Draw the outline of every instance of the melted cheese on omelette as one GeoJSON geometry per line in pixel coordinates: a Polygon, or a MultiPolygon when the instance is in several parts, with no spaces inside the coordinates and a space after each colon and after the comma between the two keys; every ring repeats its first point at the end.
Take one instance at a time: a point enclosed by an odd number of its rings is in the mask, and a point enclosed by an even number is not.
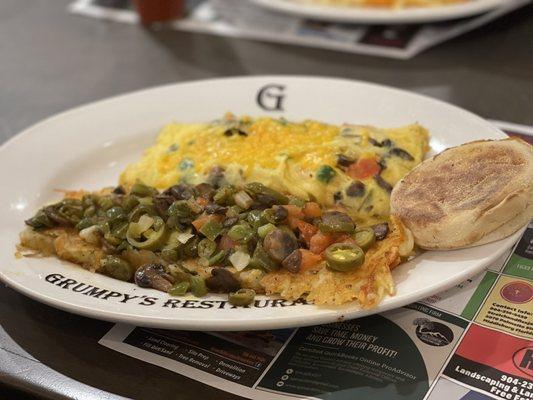
{"type": "Polygon", "coordinates": [[[137,180],[163,190],[179,182],[196,183],[205,181],[211,168],[218,166],[225,168],[225,178],[229,183],[238,184],[248,181],[258,181],[270,187],[293,195],[305,200],[313,199],[327,206],[343,206],[357,222],[365,225],[386,220],[389,214],[389,191],[386,186],[394,186],[406,173],[423,160],[428,147],[428,133],[422,126],[415,124],[397,128],[381,129],[369,126],[349,125],[333,125],[311,120],[296,123],[281,119],[244,117],[239,119],[229,115],[224,118],[207,124],[184,124],[172,123],[164,127],[158,136],[155,145],[147,149],[140,161],[127,167],[121,176],[121,184],[129,188],[137,180]],[[369,159],[378,164],[381,180],[372,175],[357,179],[339,163],[339,155],[349,160],[369,159]],[[363,184],[365,190],[353,196],[349,189],[356,179],[363,184]],[[320,179],[320,169],[329,168],[330,174],[326,180],[320,179]],[[394,152],[393,148],[402,150],[394,152]]]}

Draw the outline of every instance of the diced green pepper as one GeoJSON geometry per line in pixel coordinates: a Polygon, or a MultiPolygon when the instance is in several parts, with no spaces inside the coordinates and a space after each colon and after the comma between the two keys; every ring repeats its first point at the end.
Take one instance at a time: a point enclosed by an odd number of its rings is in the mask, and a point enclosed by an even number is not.
{"type": "Polygon", "coordinates": [[[254,268],[262,269],[266,271],[274,271],[280,268],[280,265],[273,260],[266,252],[263,247],[259,242],[255,249],[252,257],[249,263],[249,267],[254,268]]]}
{"type": "Polygon", "coordinates": [[[211,257],[216,250],[217,246],[216,242],[213,241],[209,239],[206,238],[201,240],[198,244],[198,256],[200,257],[207,258],[211,257]]]}
{"type": "Polygon", "coordinates": [[[109,255],[103,259],[102,264],[103,272],[108,275],[116,279],[124,281],[130,281],[133,276],[133,269],[128,262],[116,256],[109,255]]]}
{"type": "Polygon", "coordinates": [[[142,197],[147,197],[152,196],[158,193],[156,189],[146,185],[140,182],[136,182],[132,187],[130,193],[137,196],[142,197]]]}
{"type": "Polygon", "coordinates": [[[199,232],[203,234],[204,236],[213,241],[222,233],[223,229],[221,223],[215,220],[211,220],[207,222],[200,228],[199,232]]]}
{"type": "Polygon", "coordinates": [[[205,296],[208,292],[205,282],[203,278],[197,275],[192,275],[190,279],[191,288],[191,292],[197,297],[201,297],[205,296]]]}
{"type": "Polygon", "coordinates": [[[249,226],[244,224],[240,224],[232,226],[228,232],[228,235],[230,239],[236,242],[242,243],[246,243],[253,238],[254,234],[253,229],[249,226]]]}
{"type": "Polygon", "coordinates": [[[188,292],[190,285],[191,284],[187,281],[183,281],[174,285],[168,292],[170,295],[175,296],[183,296],[188,292]]]}
{"type": "Polygon", "coordinates": [[[258,236],[262,239],[264,239],[267,234],[276,228],[275,224],[269,223],[259,227],[257,230],[258,236]]]}
{"type": "Polygon", "coordinates": [[[336,172],[331,166],[327,165],[323,165],[318,168],[316,172],[316,179],[323,183],[329,183],[333,178],[336,174],[336,172]]]}

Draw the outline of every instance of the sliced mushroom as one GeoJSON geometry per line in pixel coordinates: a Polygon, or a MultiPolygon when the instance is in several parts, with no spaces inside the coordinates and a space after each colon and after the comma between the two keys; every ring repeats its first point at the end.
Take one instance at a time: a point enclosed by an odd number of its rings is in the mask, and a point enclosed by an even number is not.
{"type": "Polygon", "coordinates": [[[137,269],[134,277],[135,283],[139,286],[145,288],[153,288],[160,291],[167,292],[172,286],[174,282],[174,278],[169,274],[165,270],[163,264],[147,264],[137,269]]]}
{"type": "Polygon", "coordinates": [[[281,262],[295,250],[298,249],[298,244],[297,240],[295,236],[284,229],[276,228],[266,235],[263,245],[264,249],[271,258],[277,262],[281,262]]]}
{"type": "Polygon", "coordinates": [[[166,194],[160,194],[153,197],[153,203],[154,207],[159,215],[163,218],[166,219],[167,215],[167,211],[170,206],[175,200],[175,199],[172,195],[166,194]]]}
{"type": "Polygon", "coordinates": [[[212,277],[208,277],[205,281],[206,285],[212,292],[223,293],[235,292],[241,288],[241,284],[240,283],[231,272],[224,268],[214,268],[211,272],[212,277]]]}
{"type": "Polygon", "coordinates": [[[212,199],[213,196],[215,191],[214,187],[210,184],[205,182],[197,185],[196,185],[194,189],[198,197],[202,197],[208,199],[208,200],[212,199]]]}
{"type": "Polygon", "coordinates": [[[225,214],[228,208],[229,207],[222,206],[218,204],[214,203],[210,203],[206,205],[204,211],[208,214],[225,214]]]}
{"type": "Polygon", "coordinates": [[[194,194],[193,190],[190,186],[183,184],[179,184],[171,187],[164,191],[163,194],[174,196],[175,200],[186,200],[191,198],[194,194]]]}
{"type": "Polygon", "coordinates": [[[299,272],[301,265],[302,261],[302,257],[301,253],[299,249],[295,250],[291,253],[283,260],[282,265],[282,266],[290,272],[295,273],[299,272]]]}

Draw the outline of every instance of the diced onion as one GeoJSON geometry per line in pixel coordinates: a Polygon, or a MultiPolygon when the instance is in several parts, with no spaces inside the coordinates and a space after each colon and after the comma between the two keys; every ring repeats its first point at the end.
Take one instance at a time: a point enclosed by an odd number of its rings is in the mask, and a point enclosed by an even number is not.
{"type": "Polygon", "coordinates": [[[144,214],[139,218],[138,222],[133,222],[129,224],[128,230],[128,234],[132,237],[136,238],[140,238],[142,234],[149,230],[154,223],[154,219],[146,214],[144,214]]]}
{"type": "Polygon", "coordinates": [[[141,232],[144,232],[151,228],[154,223],[154,219],[151,217],[145,214],[140,217],[138,222],[137,223],[141,232]]]}
{"type": "Polygon", "coordinates": [[[177,238],[178,242],[184,244],[186,243],[195,235],[189,232],[178,233],[177,238]]]}
{"type": "Polygon", "coordinates": [[[238,271],[242,271],[249,263],[251,258],[249,254],[246,253],[239,250],[232,254],[229,258],[229,260],[232,264],[238,271]]]}
{"type": "Polygon", "coordinates": [[[97,225],[93,225],[80,231],[79,234],[80,238],[81,238],[86,242],[92,244],[98,245],[100,242],[100,231],[97,225]]]}
{"type": "Polygon", "coordinates": [[[412,252],[414,248],[414,238],[412,233],[408,228],[404,227],[403,228],[405,235],[405,239],[400,245],[398,249],[401,257],[408,257],[412,252]]]}
{"type": "Polygon", "coordinates": [[[253,203],[253,199],[246,192],[241,190],[234,195],[234,200],[237,206],[238,206],[244,209],[248,209],[253,203]]]}

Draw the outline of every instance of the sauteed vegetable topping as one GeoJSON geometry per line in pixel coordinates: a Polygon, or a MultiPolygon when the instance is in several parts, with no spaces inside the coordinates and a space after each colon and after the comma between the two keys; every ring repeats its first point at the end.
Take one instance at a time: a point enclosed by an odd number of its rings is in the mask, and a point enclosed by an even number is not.
{"type": "MultiPolygon", "coordinates": [[[[249,183],[241,187],[204,183],[195,186],[182,183],[161,191],[137,181],[128,191],[122,187],[98,193],[87,193],[77,198],[67,198],[57,203],[44,207],[25,223],[38,232],[60,227],[75,231],[83,241],[102,249],[105,255],[100,262],[100,272],[119,280],[132,281],[141,287],[152,288],[177,296],[183,296],[190,292],[199,298],[209,292],[228,293],[229,302],[236,306],[246,306],[252,303],[256,292],[242,283],[238,274],[248,271],[257,270],[266,272],[284,269],[293,274],[298,274],[301,270],[323,262],[332,270],[342,273],[359,267],[364,262],[364,252],[387,235],[387,225],[359,228],[342,208],[326,210],[318,204],[281,193],[258,182],[249,183]],[[191,261],[204,268],[202,274],[188,267],[191,261]]],[[[324,167],[320,179],[327,181],[330,172],[324,167]]],[[[348,194],[357,195],[362,188],[358,186],[348,194]]]]}

